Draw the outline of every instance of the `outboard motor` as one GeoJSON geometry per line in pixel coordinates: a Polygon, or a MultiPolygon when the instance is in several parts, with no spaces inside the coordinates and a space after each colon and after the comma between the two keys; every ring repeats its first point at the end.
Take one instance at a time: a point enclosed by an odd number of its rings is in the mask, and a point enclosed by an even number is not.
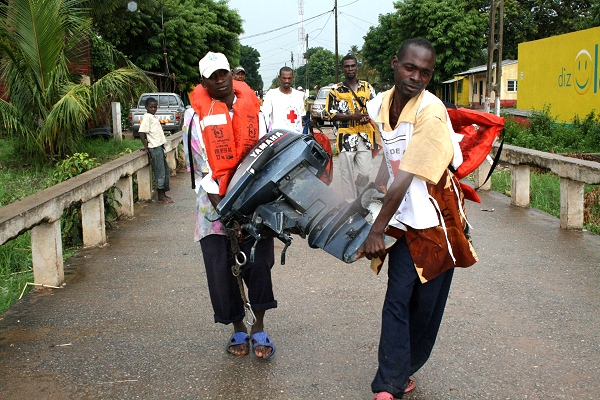
{"type": "MultiPolygon", "coordinates": [[[[255,243],[267,237],[276,237],[286,244],[282,254],[282,265],[285,261],[285,253],[292,240],[292,233],[307,239],[311,247],[320,248],[337,258],[347,263],[355,262],[357,253],[369,232],[370,225],[366,218],[369,214],[368,206],[372,198],[382,197],[373,184],[354,203],[348,203],[319,179],[324,172],[330,157],[311,135],[305,135],[285,130],[274,130],[260,139],[241,163],[231,180],[225,196],[216,208],[225,227],[229,229],[240,228],[255,239],[255,243]]],[[[249,257],[253,259],[254,247],[249,257]]]]}

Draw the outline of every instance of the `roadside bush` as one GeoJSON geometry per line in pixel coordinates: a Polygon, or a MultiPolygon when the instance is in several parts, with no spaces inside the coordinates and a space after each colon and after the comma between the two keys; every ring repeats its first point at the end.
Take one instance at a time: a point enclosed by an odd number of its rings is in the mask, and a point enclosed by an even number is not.
{"type": "MultiPolygon", "coordinates": [[[[76,176],[84,172],[92,169],[100,165],[95,158],[91,158],[87,153],[76,153],[71,156],[63,160],[56,164],[55,169],[52,175],[55,183],[59,183],[76,176]]],[[[82,245],[82,229],[81,204],[77,203],[64,210],[61,220],[61,229],[63,244],[69,247],[82,245]]]]}
{"type": "Polygon", "coordinates": [[[596,153],[600,151],[600,114],[596,114],[593,110],[583,120],[576,116],[573,120],[573,127],[580,131],[582,138],[582,147],[589,150],[587,151],[596,153]]]}
{"type": "Polygon", "coordinates": [[[91,158],[88,153],[76,153],[71,156],[63,160],[56,164],[55,169],[52,175],[55,183],[59,183],[76,176],[84,172],[92,169],[100,165],[95,158],[91,158]]]}
{"type": "Polygon", "coordinates": [[[600,152],[600,116],[592,112],[582,119],[576,116],[571,124],[558,123],[550,110],[550,106],[546,105],[540,110],[533,110],[529,119],[529,127],[517,123],[514,117],[505,115],[505,143],[541,151],[555,153],[591,153],[600,152]]]}

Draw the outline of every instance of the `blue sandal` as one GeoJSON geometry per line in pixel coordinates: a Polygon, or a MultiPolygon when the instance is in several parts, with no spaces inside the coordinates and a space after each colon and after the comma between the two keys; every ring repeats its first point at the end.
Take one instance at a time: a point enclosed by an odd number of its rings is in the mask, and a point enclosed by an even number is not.
{"type": "Polygon", "coordinates": [[[247,333],[243,332],[239,331],[241,332],[236,332],[230,337],[229,341],[226,346],[226,349],[228,353],[238,356],[242,355],[241,354],[237,354],[231,351],[231,347],[233,346],[246,344],[249,349],[249,337],[247,333]]]}
{"type": "Polygon", "coordinates": [[[271,358],[275,353],[276,349],[274,344],[269,336],[266,332],[257,332],[251,336],[252,349],[255,356],[256,356],[255,348],[258,346],[263,346],[272,348],[272,352],[268,356],[264,358],[260,357],[256,357],[261,360],[265,361],[271,358]]]}

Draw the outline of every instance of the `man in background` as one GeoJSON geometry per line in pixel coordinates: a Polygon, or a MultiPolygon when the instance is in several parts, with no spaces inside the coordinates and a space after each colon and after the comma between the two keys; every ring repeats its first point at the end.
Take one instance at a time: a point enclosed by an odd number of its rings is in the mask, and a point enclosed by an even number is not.
{"type": "Polygon", "coordinates": [[[244,82],[246,77],[246,73],[245,69],[241,66],[238,66],[234,68],[232,72],[233,74],[233,79],[244,82]]]}
{"type": "Polygon", "coordinates": [[[345,79],[331,89],[327,98],[325,108],[331,119],[337,126],[337,147],[339,154],[339,166],[343,195],[346,201],[350,202],[357,198],[369,183],[372,164],[372,151],[378,148],[373,127],[366,109],[366,102],[375,97],[375,93],[369,82],[357,80],[357,61],[354,55],[349,54],[342,58],[342,69],[345,79]]]}
{"type": "Polygon", "coordinates": [[[302,117],[306,114],[304,103],[304,93],[293,88],[294,75],[293,71],[290,67],[284,66],[279,70],[278,80],[280,84],[279,88],[270,89],[265,95],[263,101],[262,110],[267,120],[268,127],[269,131],[275,129],[284,129],[302,133],[302,117]]]}

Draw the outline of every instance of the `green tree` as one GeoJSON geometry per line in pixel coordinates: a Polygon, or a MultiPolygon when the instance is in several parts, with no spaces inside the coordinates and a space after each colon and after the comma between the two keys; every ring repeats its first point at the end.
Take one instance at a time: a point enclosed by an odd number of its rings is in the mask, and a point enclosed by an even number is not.
{"type": "Polygon", "coordinates": [[[79,75],[70,70],[70,64],[78,61],[83,43],[88,43],[91,22],[81,0],[12,0],[9,7],[0,5],[0,14],[3,22],[0,26],[2,41],[0,45],[0,79],[5,82],[9,100],[0,99],[0,119],[7,133],[20,138],[21,152],[28,155],[40,156],[50,159],[69,154],[81,138],[84,124],[94,116],[96,110],[105,109],[110,101],[131,101],[141,89],[153,86],[142,71],[126,60],[122,60],[123,66],[101,77],[90,85],[79,75]]]}
{"type": "Polygon", "coordinates": [[[402,42],[405,38],[400,38],[397,34],[390,35],[389,32],[394,32],[395,28],[395,23],[398,18],[397,13],[390,13],[379,16],[379,26],[371,27],[364,38],[364,43],[362,49],[362,55],[364,60],[371,65],[379,72],[380,82],[386,84],[393,83],[393,73],[391,69],[391,61],[393,57],[397,52],[402,42]]]}
{"type": "Polygon", "coordinates": [[[178,91],[183,93],[199,82],[198,62],[209,50],[224,53],[232,65],[240,64],[240,45],[238,37],[243,31],[242,20],[237,11],[231,10],[226,1],[216,0],[138,0],[138,12],[126,12],[124,0],[118,8],[107,8],[105,12],[97,11],[94,15],[94,27],[99,34],[144,70],[161,73],[168,73],[174,76],[178,91]]]}
{"type": "Polygon", "coordinates": [[[318,85],[319,86],[324,86],[334,82],[335,78],[335,54],[329,50],[320,47],[312,48],[307,51],[308,59],[308,65],[307,65],[309,77],[309,85],[312,86],[318,85]]]}
{"type": "Polygon", "coordinates": [[[405,0],[394,4],[397,11],[380,17],[380,25],[370,29],[365,38],[363,49],[364,59],[379,70],[383,81],[391,83],[393,79],[393,73],[390,65],[391,59],[397,52],[402,42],[407,39],[415,37],[422,37],[428,39],[433,45],[437,53],[436,72],[434,78],[434,83],[439,81],[468,68],[474,58],[480,58],[481,52],[487,42],[484,34],[489,18],[477,9],[470,7],[466,0],[405,0]]]}
{"type": "Polygon", "coordinates": [[[595,7],[600,7],[600,1],[596,0],[589,1],[585,0],[564,1],[560,0],[505,0],[504,7],[504,21],[503,59],[518,59],[518,44],[523,42],[541,39],[583,29],[589,28],[600,25],[600,20],[595,18],[595,7]]]}
{"type": "Polygon", "coordinates": [[[246,73],[246,77],[245,81],[249,86],[255,90],[262,89],[263,87],[263,81],[261,76],[258,72],[260,65],[260,53],[254,48],[246,45],[242,45],[241,48],[240,61],[240,65],[245,69],[246,73]]]}

